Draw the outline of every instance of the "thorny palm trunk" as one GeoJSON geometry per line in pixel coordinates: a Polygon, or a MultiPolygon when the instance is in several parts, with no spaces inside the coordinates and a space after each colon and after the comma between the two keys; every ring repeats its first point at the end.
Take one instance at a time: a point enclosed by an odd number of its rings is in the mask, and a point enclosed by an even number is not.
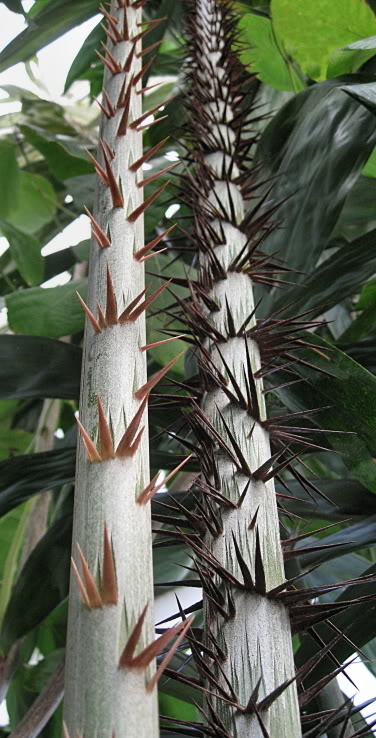
{"type": "Polygon", "coordinates": [[[146,381],[146,353],[139,350],[145,343],[144,309],[132,313],[132,301],[142,306],[144,283],[144,263],[134,255],[144,246],[142,207],[142,166],[133,166],[142,156],[142,108],[141,41],[142,2],[117,0],[107,13],[111,55],[104,51],[106,67],[100,147],[97,164],[98,184],[90,264],[88,306],[83,306],[88,317],[85,335],[80,406],[80,419],[83,427],[78,451],[73,539],[73,574],[71,584],[66,665],[65,710],[66,736],[89,738],[151,738],[158,735],[156,690],[147,693],[146,686],[154,670],[154,663],[132,666],[129,654],[118,667],[122,652],[144,608],[148,605],[139,642],[144,646],[154,641],[150,505],[138,504],[137,497],[149,480],[146,393],[134,394],[146,381]]]}
{"type": "Polygon", "coordinates": [[[241,158],[247,152],[243,142],[251,133],[241,129],[241,69],[231,50],[233,20],[225,3],[214,0],[196,0],[191,3],[191,85],[188,103],[191,109],[191,136],[196,165],[192,179],[191,196],[195,213],[196,234],[200,249],[200,290],[205,292],[204,313],[211,326],[206,333],[201,319],[197,320],[194,328],[205,348],[201,358],[213,380],[217,370],[228,379],[227,393],[219,382],[209,382],[202,406],[203,412],[218,434],[212,457],[211,484],[234,505],[222,508],[222,532],[207,533],[205,543],[217,561],[212,568],[214,589],[203,575],[206,642],[211,649],[215,640],[222,652],[221,658],[210,663],[210,670],[231,700],[249,710],[241,710],[218,698],[211,698],[219,730],[220,722],[231,736],[239,738],[261,738],[264,734],[261,721],[272,738],[297,738],[301,733],[296,687],[293,681],[270,706],[261,702],[274,690],[295,675],[289,614],[284,605],[266,596],[267,592],[285,581],[277,507],[273,479],[266,480],[271,455],[269,434],[263,423],[266,417],[262,378],[258,374],[261,367],[260,352],[256,341],[246,335],[255,324],[252,280],[258,271],[250,266],[258,257],[246,257],[260,235],[256,226],[250,246],[241,227],[245,216],[241,183],[241,158]],[[254,704],[259,704],[259,717],[255,713],[254,704]],[[218,562],[224,571],[218,576],[218,562]],[[239,399],[239,389],[244,400],[239,399]]]}

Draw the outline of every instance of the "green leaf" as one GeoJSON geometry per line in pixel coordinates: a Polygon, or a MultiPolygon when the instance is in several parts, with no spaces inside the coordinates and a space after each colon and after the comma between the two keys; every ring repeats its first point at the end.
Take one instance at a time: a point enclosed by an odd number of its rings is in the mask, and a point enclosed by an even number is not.
{"type": "Polygon", "coordinates": [[[69,584],[70,558],[70,543],[72,528],[72,516],[67,516],[55,521],[37,545],[26,562],[13,589],[12,594],[5,615],[0,634],[0,642],[2,649],[6,652],[17,639],[23,636],[42,621],[68,594],[69,584]]]}
{"type": "Polygon", "coordinates": [[[80,150],[75,143],[68,145],[66,141],[60,141],[58,135],[50,134],[43,130],[34,126],[23,124],[20,128],[25,137],[45,158],[48,166],[52,174],[62,181],[71,177],[75,177],[93,172],[93,167],[91,163],[80,154],[80,150]]]}
{"type": "Polygon", "coordinates": [[[329,444],[342,455],[343,460],[353,476],[372,492],[376,492],[376,465],[374,459],[376,452],[376,377],[358,364],[346,354],[315,335],[307,334],[311,343],[316,344],[320,353],[307,352],[306,358],[322,369],[330,372],[335,376],[328,376],[296,365],[296,371],[307,380],[296,384],[278,392],[289,408],[296,410],[329,406],[315,415],[315,422],[320,428],[338,431],[327,436],[329,444]]]}
{"type": "Polygon", "coordinates": [[[0,338],[0,399],[5,400],[32,397],[67,399],[77,400],[79,395],[82,349],[78,346],[60,341],[38,336],[19,336],[2,334],[0,338]]]}
{"type": "Polygon", "coordinates": [[[83,330],[84,324],[84,315],[75,291],[78,291],[85,300],[87,285],[87,280],[71,281],[63,286],[48,288],[35,287],[12,293],[6,296],[6,305],[8,309],[8,319],[11,330],[18,333],[56,338],[67,335],[71,335],[83,330]]]}
{"type": "MultiPolygon", "coordinates": [[[[376,516],[372,516],[355,524],[347,526],[337,532],[327,535],[323,538],[317,539],[305,539],[301,546],[297,545],[297,549],[312,545],[318,545],[322,544],[333,545],[333,548],[309,552],[299,557],[299,562],[303,569],[312,567],[317,564],[341,557],[344,552],[346,554],[367,548],[376,543],[376,516]]],[[[349,572],[346,579],[351,578],[352,574],[349,572]]]]}
{"type": "Polygon", "coordinates": [[[328,65],[327,76],[332,77],[339,76],[343,74],[355,72],[367,61],[375,55],[376,51],[376,35],[347,45],[341,49],[337,49],[331,52],[328,65]]]}
{"type": "Polygon", "coordinates": [[[57,208],[57,198],[56,193],[52,185],[45,177],[27,172],[21,171],[20,176],[19,204],[17,208],[11,211],[7,218],[8,222],[21,232],[32,235],[48,223],[54,218],[57,208]]]}
{"type": "Polygon", "coordinates": [[[66,447],[50,451],[14,457],[0,463],[0,472],[1,476],[0,487],[0,517],[34,495],[49,489],[53,489],[73,481],[75,472],[75,461],[76,451],[75,447],[66,447]]]}
{"type": "Polygon", "coordinates": [[[327,259],[305,279],[304,286],[299,286],[291,290],[284,292],[274,304],[272,309],[277,310],[285,306],[284,317],[295,312],[297,303],[300,311],[311,309],[310,318],[313,318],[322,313],[323,306],[330,307],[340,302],[346,297],[354,295],[367,279],[376,272],[376,256],[375,247],[376,229],[357,239],[340,247],[332,256],[327,259]]]}
{"type": "MultiPolygon", "coordinates": [[[[272,194],[274,201],[283,203],[278,210],[278,218],[284,222],[284,228],[276,229],[268,240],[268,250],[278,253],[290,267],[308,273],[313,269],[333,230],[346,198],[376,142],[376,129],[374,116],[336,87],[344,81],[324,82],[298,94],[277,113],[262,135],[258,151],[258,158],[268,165],[270,174],[278,177],[272,194]]],[[[303,277],[289,275],[289,279],[299,279],[303,282],[303,277]]]]}
{"type": "Polygon", "coordinates": [[[273,21],[275,29],[285,46],[286,50],[299,64],[304,72],[313,79],[323,81],[326,77],[327,67],[331,51],[342,47],[376,32],[376,20],[371,8],[362,0],[296,0],[293,4],[288,0],[272,0],[271,8],[273,21]]]}
{"type": "Polygon", "coordinates": [[[6,5],[7,8],[13,12],[21,14],[24,14],[24,12],[21,0],[2,0],[2,3],[6,5]]]}
{"type": "Polygon", "coordinates": [[[98,62],[98,58],[96,55],[96,50],[100,48],[102,41],[106,42],[106,35],[101,21],[91,32],[87,38],[73,61],[68,73],[65,84],[64,92],[66,92],[74,81],[80,79],[89,68],[94,61],[98,62]]]}
{"type": "Polygon", "coordinates": [[[33,438],[32,434],[23,430],[17,429],[0,429],[0,460],[6,459],[26,452],[33,438]]]}
{"type": "Polygon", "coordinates": [[[303,89],[304,85],[289,57],[284,53],[282,44],[276,33],[271,20],[263,16],[246,13],[240,17],[239,26],[241,31],[242,47],[240,58],[245,65],[250,65],[251,71],[256,73],[259,79],[277,90],[298,91],[303,89]]]}
{"type": "Polygon", "coordinates": [[[44,269],[43,258],[41,254],[41,245],[39,241],[31,236],[22,232],[7,222],[0,220],[0,229],[3,235],[8,239],[9,243],[10,251],[20,273],[28,285],[37,285],[42,281],[44,269]]]}
{"type": "Polygon", "coordinates": [[[34,18],[35,22],[31,24],[6,46],[0,54],[0,73],[17,63],[28,60],[44,47],[68,31],[94,15],[98,12],[98,0],[64,0],[64,2],[47,2],[43,0],[42,4],[36,2],[29,16],[34,18]]]}
{"type": "Polygon", "coordinates": [[[340,343],[348,343],[355,342],[369,335],[374,328],[376,328],[376,303],[365,310],[357,317],[353,321],[347,329],[341,335],[339,339],[340,343]]]}
{"type": "Polygon", "coordinates": [[[0,158],[1,162],[0,175],[0,217],[5,218],[18,206],[20,193],[20,172],[16,158],[17,150],[15,145],[6,140],[0,140],[0,158]]]}

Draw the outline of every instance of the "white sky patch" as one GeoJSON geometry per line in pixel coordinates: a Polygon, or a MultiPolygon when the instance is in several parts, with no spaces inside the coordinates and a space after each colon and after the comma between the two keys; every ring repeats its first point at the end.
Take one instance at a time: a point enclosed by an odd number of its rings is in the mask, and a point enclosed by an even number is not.
{"type": "Polygon", "coordinates": [[[180,159],[179,155],[177,151],[170,151],[165,154],[165,158],[172,162],[177,161],[180,159]]]}
{"type": "Polygon", "coordinates": [[[0,256],[4,253],[5,253],[8,248],[9,248],[9,244],[8,240],[4,237],[0,237],[0,256]]]}
{"type": "Polygon", "coordinates": [[[58,234],[47,244],[42,249],[42,255],[45,256],[64,249],[70,246],[74,246],[84,240],[89,239],[91,231],[89,218],[86,215],[82,214],[65,228],[62,232],[58,234]]]}
{"type": "Polygon", "coordinates": [[[180,208],[180,204],[178,204],[176,203],[169,206],[165,212],[165,217],[169,219],[173,217],[178,211],[180,208]]]}
{"type": "Polygon", "coordinates": [[[53,277],[40,285],[43,288],[51,288],[64,285],[68,283],[72,279],[72,275],[67,271],[65,271],[53,277]]]}

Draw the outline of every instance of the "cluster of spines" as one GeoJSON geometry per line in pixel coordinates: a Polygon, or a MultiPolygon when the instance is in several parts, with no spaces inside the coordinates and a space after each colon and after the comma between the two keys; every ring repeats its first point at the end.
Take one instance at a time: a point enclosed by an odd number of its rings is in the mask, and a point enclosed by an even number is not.
{"type": "MultiPolygon", "coordinates": [[[[192,122],[188,131],[191,147],[186,158],[194,170],[184,175],[183,201],[193,209],[196,229],[190,233],[184,232],[182,250],[201,253],[198,281],[182,280],[191,293],[186,300],[174,295],[179,317],[193,345],[202,381],[202,396],[214,389],[220,389],[234,406],[246,411],[254,422],[249,433],[251,437],[257,422],[269,434],[272,450],[270,458],[252,470],[234,431],[218,408],[219,429],[192,397],[187,403],[186,422],[197,441],[193,441],[189,432],[184,438],[174,432],[170,435],[201,460],[202,477],[196,479],[189,491],[195,503],[194,510],[184,504],[184,493],[169,502],[154,501],[155,519],[168,527],[161,538],[161,545],[175,545],[184,539],[194,554],[193,567],[187,567],[195,577],[186,580],[186,586],[202,588],[208,607],[225,621],[237,617],[232,589],[247,590],[283,604],[289,611],[292,633],[307,633],[321,645],[318,653],[293,676],[263,698],[259,698],[260,682],[256,684],[247,705],[241,705],[222,665],[228,655],[208,627],[197,637],[197,628],[188,632],[188,639],[199,675],[198,679],[168,669],[168,675],[201,691],[207,699],[207,712],[203,711],[204,722],[198,724],[164,718],[171,730],[189,735],[198,730],[201,734],[234,738],[234,733],[223,722],[211,696],[240,712],[246,712],[256,717],[262,736],[269,737],[264,715],[271,705],[294,681],[299,688],[299,704],[302,711],[343,668],[331,652],[338,640],[346,637],[330,619],[359,601],[353,600],[339,603],[313,604],[312,599],[341,587],[359,583],[358,579],[329,586],[297,589],[298,581],[305,573],[268,590],[260,544],[257,509],[247,527],[255,534],[254,572],[250,570],[233,533],[231,544],[242,577],[236,577],[218,561],[207,545],[208,532],[213,539],[224,535],[223,512],[242,506],[252,480],[266,482],[276,477],[287,494],[277,493],[279,512],[294,517],[282,507],[281,499],[293,499],[281,474],[285,468],[300,483],[309,495],[322,494],[294,463],[304,450],[323,448],[315,442],[315,433],[329,433],[314,426],[309,417],[323,408],[264,419],[260,406],[260,379],[270,380],[270,386],[261,389],[262,395],[302,380],[295,367],[300,365],[329,374],[306,359],[307,349],[317,351],[315,344],[308,341],[303,331],[316,329],[320,323],[309,319],[309,312],[285,318],[282,313],[263,319],[254,318],[259,305],[240,324],[226,299],[223,329],[213,319],[220,308],[211,292],[214,285],[232,273],[248,274],[251,281],[273,288],[290,283],[280,277],[292,271],[278,259],[261,251],[263,243],[278,224],[275,217],[279,204],[268,204],[272,186],[270,182],[265,195],[260,166],[249,168],[249,153],[257,138],[251,127],[248,139],[243,83],[250,80],[233,55],[233,45],[236,40],[235,21],[228,2],[191,0],[188,4],[188,22],[191,30],[189,52],[189,91],[185,102],[192,122]],[[197,60],[202,50],[200,46],[198,8],[205,4],[217,13],[216,28],[212,28],[213,40],[220,25],[224,42],[220,56],[227,56],[228,77],[219,79],[213,67],[211,79],[203,83],[199,76],[197,60]],[[227,455],[236,471],[249,479],[235,499],[225,490],[217,468],[218,453],[227,455]],[[220,348],[232,337],[244,340],[246,360],[240,379],[220,348]],[[330,658],[337,669],[305,691],[303,682],[324,656],[330,658]],[[229,242],[222,220],[243,234],[243,247],[235,254],[223,255],[223,246],[229,242]],[[259,200],[240,221],[233,186],[238,186],[243,198],[259,200]],[[207,159],[218,144],[218,129],[224,147],[221,172],[213,171],[207,159]],[[233,134],[230,142],[225,136],[226,104],[232,95],[236,111],[231,123],[233,134]],[[325,644],[314,627],[323,621],[334,633],[333,640],[325,644]],[[256,372],[250,358],[250,346],[257,346],[260,362],[256,372]],[[223,200],[214,192],[217,178],[225,182],[223,200]],[[273,375],[282,369],[283,381],[278,385],[273,375]],[[221,109],[215,98],[222,100],[224,88],[227,96],[221,109]],[[213,361],[213,352],[218,354],[221,362],[213,361]],[[208,664],[208,657],[216,667],[215,671],[208,664]]],[[[339,710],[301,716],[302,726],[309,726],[312,738],[324,735],[328,729],[341,724],[344,731],[356,709],[346,701],[339,710]]],[[[331,527],[327,527],[281,541],[284,561],[308,552],[311,547],[295,547],[297,542],[331,527]]],[[[202,608],[202,602],[173,614],[187,614],[202,608]]],[[[181,580],[158,585],[182,585],[181,580]]],[[[189,391],[194,388],[192,381],[184,387],[189,391]]],[[[315,550],[328,547],[324,540],[315,550]]],[[[364,601],[375,599],[371,593],[364,601]]],[[[356,735],[368,735],[361,729],[356,735]]]]}

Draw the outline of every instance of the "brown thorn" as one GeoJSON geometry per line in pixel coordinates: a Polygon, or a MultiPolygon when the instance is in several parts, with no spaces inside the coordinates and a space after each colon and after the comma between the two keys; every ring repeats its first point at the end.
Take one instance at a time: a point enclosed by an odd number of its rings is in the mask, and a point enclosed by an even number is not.
{"type": "Polygon", "coordinates": [[[184,628],[185,624],[184,621],[166,630],[161,636],[146,647],[142,652],[132,659],[132,663],[130,665],[134,668],[145,668],[150,664],[153,659],[157,657],[174,637],[176,635],[184,628]]]}
{"type": "Polygon", "coordinates": [[[104,314],[101,307],[99,303],[97,303],[98,319],[99,327],[100,325],[101,330],[105,330],[108,327],[106,322],[104,314]]]}
{"type": "Polygon", "coordinates": [[[105,248],[111,246],[111,242],[106,234],[97,222],[86,206],[84,206],[85,211],[91,222],[92,232],[93,237],[97,242],[100,248],[105,248]]]}
{"type": "Polygon", "coordinates": [[[107,109],[111,117],[113,117],[114,116],[116,111],[115,110],[113,106],[109,96],[105,88],[103,90],[102,94],[107,106],[107,109]]]}
{"type": "Polygon", "coordinates": [[[132,223],[136,221],[143,213],[157,198],[165,189],[170,183],[170,180],[162,185],[151,195],[137,208],[128,216],[128,221],[132,223]]]}
{"type": "Polygon", "coordinates": [[[128,455],[129,457],[133,457],[137,450],[140,444],[145,428],[144,425],[138,433],[134,441],[129,448],[129,452],[128,455]]]}
{"type": "Polygon", "coordinates": [[[169,247],[164,247],[166,248],[161,249],[156,252],[152,252],[151,254],[147,255],[139,260],[141,264],[142,263],[151,259],[159,254],[163,253],[168,250],[169,247]]]}
{"type": "Polygon", "coordinates": [[[175,167],[181,162],[177,161],[161,170],[145,179],[144,179],[137,183],[138,188],[145,186],[150,183],[159,178],[159,177],[175,168],[175,167]]]}
{"type": "Polygon", "coordinates": [[[107,421],[103,406],[99,395],[97,395],[97,408],[98,412],[99,434],[99,450],[102,461],[107,460],[114,457],[114,450],[113,441],[109,425],[107,421]]]}
{"type": "Polygon", "coordinates": [[[121,323],[128,321],[133,321],[137,319],[158,297],[170,284],[172,280],[169,280],[148,297],[137,307],[130,312],[129,311],[130,306],[128,306],[124,312],[119,316],[118,322],[121,323]]]}
{"type": "Polygon", "coordinates": [[[100,23],[101,26],[107,36],[112,42],[115,46],[117,42],[115,35],[112,32],[112,28],[110,31],[110,28],[103,23],[100,23]]]}
{"type": "Polygon", "coordinates": [[[91,609],[101,608],[103,604],[102,600],[93,576],[92,575],[85,557],[78,543],[77,544],[77,549],[79,554],[81,565],[84,584],[87,594],[91,609]]]}
{"type": "Polygon", "coordinates": [[[148,288],[146,288],[140,293],[131,302],[119,317],[118,322],[123,322],[128,320],[132,320],[134,319],[129,317],[132,313],[132,312],[141,299],[145,294],[148,288]]]}
{"type": "Polygon", "coordinates": [[[91,607],[89,599],[86,590],[79,572],[74,560],[72,556],[71,559],[72,570],[75,577],[82,597],[83,603],[89,610],[91,607]]]}
{"type": "Polygon", "coordinates": [[[135,51],[135,46],[132,46],[131,50],[125,62],[123,67],[123,71],[127,73],[128,72],[130,71],[134,55],[135,51]]]}
{"type": "Polygon", "coordinates": [[[183,356],[184,352],[181,352],[180,354],[171,360],[150,379],[135,392],[136,399],[140,400],[150,393],[153,388],[178,360],[183,356]]]}
{"type": "Polygon", "coordinates": [[[167,136],[161,141],[152,147],[140,158],[133,163],[129,168],[130,171],[135,172],[146,162],[169,140],[170,136],[167,136]]]}
{"type": "Polygon", "coordinates": [[[166,105],[176,98],[173,97],[168,100],[164,102],[161,102],[145,112],[133,121],[130,125],[131,129],[136,129],[151,115],[157,112],[161,107],[166,105]]]}
{"type": "Polygon", "coordinates": [[[142,261],[143,257],[152,249],[172,231],[176,227],[176,223],[170,227],[170,228],[166,229],[163,233],[159,235],[151,241],[147,243],[144,247],[139,250],[133,255],[136,260],[142,261]]]}
{"type": "Polygon", "coordinates": [[[138,132],[143,131],[148,129],[152,126],[168,118],[168,116],[167,114],[163,116],[160,116],[152,121],[148,123],[144,126],[141,126],[136,129],[138,132]]]}
{"type": "MultiPolygon", "coordinates": [[[[160,39],[160,40],[146,47],[136,54],[137,58],[141,58],[145,55],[149,53],[161,45],[164,39],[160,39]]],[[[158,85],[162,83],[157,83],[158,85]]]]}
{"type": "Polygon", "coordinates": [[[115,158],[115,153],[111,146],[103,139],[103,145],[105,146],[108,156],[109,159],[111,160],[115,158]]]}
{"type": "Polygon", "coordinates": [[[135,88],[137,84],[142,78],[149,69],[153,63],[156,58],[156,56],[154,56],[144,65],[138,73],[138,74],[134,76],[133,81],[132,83],[135,88]]]}
{"type": "Polygon", "coordinates": [[[136,442],[135,437],[141,421],[142,416],[147,406],[148,396],[146,396],[134,416],[117,447],[115,455],[118,457],[123,457],[133,455],[134,451],[132,451],[132,443],[136,442]]]}
{"type": "Polygon", "coordinates": [[[161,82],[160,82],[141,88],[137,91],[136,92],[137,95],[143,95],[150,91],[151,90],[161,86],[163,83],[161,82]]]}
{"type": "Polygon", "coordinates": [[[145,618],[148,607],[148,603],[143,610],[132,632],[129,637],[126,645],[124,648],[119,661],[119,668],[123,668],[132,666],[133,656],[135,650],[141,635],[142,628],[145,618]]]}
{"type": "Polygon", "coordinates": [[[110,605],[117,605],[118,601],[118,590],[115,563],[112,546],[106,523],[104,523],[103,544],[103,562],[101,583],[102,597],[103,604],[110,605]]]}
{"type": "Polygon", "coordinates": [[[97,103],[100,108],[102,112],[106,117],[108,119],[110,119],[112,117],[111,113],[107,110],[105,108],[100,101],[96,98],[94,98],[95,102],[97,103]]]}
{"type": "MultiPolygon", "coordinates": [[[[107,56],[107,60],[109,60],[111,64],[116,71],[115,74],[120,73],[122,72],[122,68],[113,55],[109,50],[106,45],[102,40],[101,44],[107,56]]],[[[117,30],[116,33],[114,28],[114,30],[114,34],[116,37],[117,30]]]]}
{"type": "Polygon", "coordinates": [[[180,339],[186,337],[187,334],[182,334],[180,335],[174,336],[166,339],[162,339],[162,340],[139,347],[139,351],[144,351],[149,350],[164,344],[180,339]]]}
{"type": "MultiPolygon", "coordinates": [[[[120,70],[113,66],[110,61],[105,58],[98,50],[94,50],[96,54],[106,67],[113,76],[119,73],[120,70]]],[[[113,38],[114,39],[113,35],[109,33],[107,28],[107,35],[109,35],[112,41],[113,38]]]]}
{"type": "Polygon", "coordinates": [[[129,104],[131,93],[132,77],[127,86],[126,83],[126,77],[124,77],[124,80],[120,90],[116,105],[117,109],[122,107],[126,107],[127,103],[129,104]]]}
{"type": "Polygon", "coordinates": [[[162,675],[165,669],[168,665],[190,627],[193,621],[193,616],[184,621],[181,625],[180,633],[177,638],[175,642],[166,655],[160,664],[158,668],[146,686],[146,690],[148,693],[152,692],[158,681],[162,675]]]}
{"type": "Polygon", "coordinates": [[[91,151],[86,150],[86,152],[94,166],[97,173],[102,180],[104,184],[108,186],[108,178],[106,172],[97,161],[94,156],[89,152],[91,151]]]}
{"type": "Polygon", "coordinates": [[[115,178],[108,155],[106,149],[106,148],[101,138],[100,143],[102,148],[108,180],[108,185],[110,189],[111,194],[114,208],[119,207],[124,207],[124,202],[120,187],[115,178]]]}
{"type": "Polygon", "coordinates": [[[191,454],[185,459],[176,467],[157,485],[155,485],[156,478],[158,477],[158,473],[149,483],[142,492],[137,499],[137,504],[143,505],[147,503],[174,475],[178,473],[185,464],[192,458],[193,454],[191,454]]]}
{"type": "Polygon", "coordinates": [[[82,439],[84,445],[87,453],[88,459],[91,463],[100,462],[101,458],[99,453],[95,445],[86,431],[78,418],[76,420],[82,439]]]}
{"type": "Polygon", "coordinates": [[[117,136],[121,136],[126,135],[128,126],[129,115],[130,107],[130,100],[127,100],[124,106],[124,110],[121,117],[117,131],[117,136]]]}
{"type": "Polygon", "coordinates": [[[78,292],[76,292],[77,296],[84,311],[92,325],[96,334],[101,333],[101,329],[94,315],[90,310],[84,301],[81,297],[78,292]]]}
{"type": "Polygon", "coordinates": [[[117,302],[110,271],[110,270],[107,264],[106,276],[107,288],[107,294],[106,309],[105,318],[107,325],[113,325],[117,324],[117,302]]]}

